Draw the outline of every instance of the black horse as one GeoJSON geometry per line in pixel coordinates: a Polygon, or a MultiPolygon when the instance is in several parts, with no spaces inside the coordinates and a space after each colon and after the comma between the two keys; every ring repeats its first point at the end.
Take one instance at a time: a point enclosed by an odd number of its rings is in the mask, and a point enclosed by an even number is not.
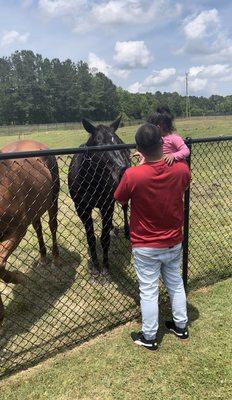
{"type": "MultiPolygon", "coordinates": [[[[127,149],[119,150],[95,151],[87,150],[91,146],[98,146],[123,144],[122,140],[115,133],[119,126],[121,117],[108,126],[102,125],[95,126],[86,119],[82,120],[83,126],[90,136],[86,144],[80,147],[86,147],[86,152],[77,154],[73,156],[69,169],[68,180],[69,189],[71,197],[74,202],[77,213],[85,227],[92,263],[92,275],[98,275],[100,271],[96,248],[96,240],[93,227],[92,210],[96,208],[100,209],[102,221],[102,226],[101,243],[103,250],[103,274],[109,273],[109,265],[108,254],[110,243],[110,238],[113,227],[112,223],[115,203],[113,195],[123,173],[130,165],[130,154],[127,149]]],[[[129,233],[129,229],[127,217],[127,206],[123,206],[125,235],[128,239],[129,233]]]]}

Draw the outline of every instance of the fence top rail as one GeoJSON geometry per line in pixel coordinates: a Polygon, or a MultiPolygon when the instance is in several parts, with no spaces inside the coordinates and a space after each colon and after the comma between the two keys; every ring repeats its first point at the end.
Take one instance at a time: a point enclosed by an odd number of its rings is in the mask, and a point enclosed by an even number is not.
{"type": "Polygon", "coordinates": [[[230,136],[218,136],[203,138],[193,138],[189,137],[185,139],[185,142],[188,144],[201,143],[216,142],[227,141],[231,141],[232,139],[232,135],[230,136]]]}
{"type": "MultiPolygon", "coordinates": [[[[103,146],[84,146],[76,148],[49,149],[36,151],[17,152],[5,153],[0,153],[0,160],[13,159],[27,158],[47,156],[52,155],[56,156],[63,155],[67,155],[83,153],[87,153],[92,151],[97,152],[106,151],[110,151],[128,149],[128,150],[136,148],[136,143],[130,144],[107,145],[103,146]]],[[[230,141],[232,140],[232,136],[218,136],[220,137],[198,138],[186,138],[185,141],[188,144],[213,142],[230,141]]]]}
{"type": "Polygon", "coordinates": [[[19,152],[3,153],[0,152],[0,160],[13,159],[27,158],[47,156],[52,155],[56,156],[63,155],[69,155],[83,153],[88,153],[94,151],[94,152],[109,151],[128,149],[128,150],[137,148],[135,144],[119,144],[117,145],[94,146],[84,146],[76,148],[49,149],[44,150],[32,151],[19,152]]]}

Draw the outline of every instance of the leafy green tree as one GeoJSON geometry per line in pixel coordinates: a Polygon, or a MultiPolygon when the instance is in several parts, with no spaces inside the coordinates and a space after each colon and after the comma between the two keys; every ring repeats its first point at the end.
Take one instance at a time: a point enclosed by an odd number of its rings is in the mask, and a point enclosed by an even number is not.
{"type": "MultiPolygon", "coordinates": [[[[68,59],[62,62],[57,58],[50,60],[28,50],[14,52],[10,57],[0,57],[0,124],[19,124],[79,121],[84,117],[88,117],[94,120],[113,120],[120,112],[123,116],[124,122],[128,119],[146,119],[149,114],[155,111],[158,105],[167,105],[175,116],[185,116],[185,97],[180,95],[176,92],[172,93],[156,91],[156,93],[130,93],[126,90],[116,87],[111,80],[102,73],[95,73],[89,69],[88,63],[81,61],[75,63],[68,59]]],[[[190,96],[191,115],[207,115],[232,114],[232,96],[225,96],[213,95],[208,98],[202,97],[190,96]]]]}
{"type": "Polygon", "coordinates": [[[105,121],[113,119],[117,116],[119,110],[117,93],[116,91],[116,87],[109,78],[108,78],[102,73],[98,73],[93,77],[92,88],[92,105],[93,109],[92,114],[92,119],[95,120],[105,120],[105,121]]]}

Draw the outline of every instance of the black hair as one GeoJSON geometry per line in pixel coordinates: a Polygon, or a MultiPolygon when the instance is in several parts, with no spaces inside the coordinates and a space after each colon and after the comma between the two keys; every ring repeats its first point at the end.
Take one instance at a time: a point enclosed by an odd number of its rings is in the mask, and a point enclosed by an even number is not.
{"type": "Polygon", "coordinates": [[[164,105],[165,106],[158,106],[156,110],[157,113],[163,114],[167,113],[170,114],[170,115],[173,121],[174,119],[174,117],[172,113],[171,112],[170,108],[168,106],[164,105]]]}
{"type": "Polygon", "coordinates": [[[175,129],[174,127],[173,120],[174,122],[174,117],[170,110],[168,106],[158,106],[156,112],[151,114],[150,114],[147,120],[147,122],[157,126],[158,124],[162,130],[162,131],[167,132],[171,132],[175,129]]]}
{"type": "Polygon", "coordinates": [[[142,152],[144,154],[148,156],[150,156],[158,153],[161,148],[162,144],[162,140],[160,131],[158,127],[150,123],[146,123],[139,128],[136,133],[135,138],[138,150],[142,152]]]}

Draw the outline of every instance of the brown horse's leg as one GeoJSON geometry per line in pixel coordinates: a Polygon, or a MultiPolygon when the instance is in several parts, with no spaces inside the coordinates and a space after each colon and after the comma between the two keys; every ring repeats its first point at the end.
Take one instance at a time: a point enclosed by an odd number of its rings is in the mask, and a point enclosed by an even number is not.
{"type": "MultiPolygon", "coordinates": [[[[17,271],[12,272],[5,269],[6,262],[7,260],[14,250],[18,245],[25,234],[26,230],[22,232],[18,233],[18,236],[11,237],[11,238],[0,243],[0,279],[1,279],[6,283],[12,283],[16,284],[23,283],[23,276],[24,276],[21,272],[17,271]]],[[[1,293],[0,296],[0,332],[1,330],[2,323],[3,321],[4,313],[4,309],[1,297],[1,293]]]]}
{"type": "Polygon", "coordinates": [[[41,221],[39,218],[32,222],[32,224],[36,232],[38,238],[39,246],[40,256],[40,260],[41,264],[44,264],[46,260],[46,248],[43,237],[41,221]]]}
{"type": "Polygon", "coordinates": [[[0,279],[1,279],[6,283],[12,283],[16,284],[24,282],[23,281],[23,275],[21,272],[17,271],[12,272],[5,269],[5,267],[7,260],[14,250],[18,245],[25,234],[26,231],[20,231],[22,232],[17,232],[17,236],[14,236],[0,243],[0,279]]]}
{"type": "Polygon", "coordinates": [[[57,220],[58,208],[58,200],[55,200],[51,207],[48,211],[49,215],[49,224],[52,236],[52,244],[53,242],[52,249],[53,261],[55,265],[59,263],[59,251],[57,241],[57,232],[58,224],[57,220]]]}

